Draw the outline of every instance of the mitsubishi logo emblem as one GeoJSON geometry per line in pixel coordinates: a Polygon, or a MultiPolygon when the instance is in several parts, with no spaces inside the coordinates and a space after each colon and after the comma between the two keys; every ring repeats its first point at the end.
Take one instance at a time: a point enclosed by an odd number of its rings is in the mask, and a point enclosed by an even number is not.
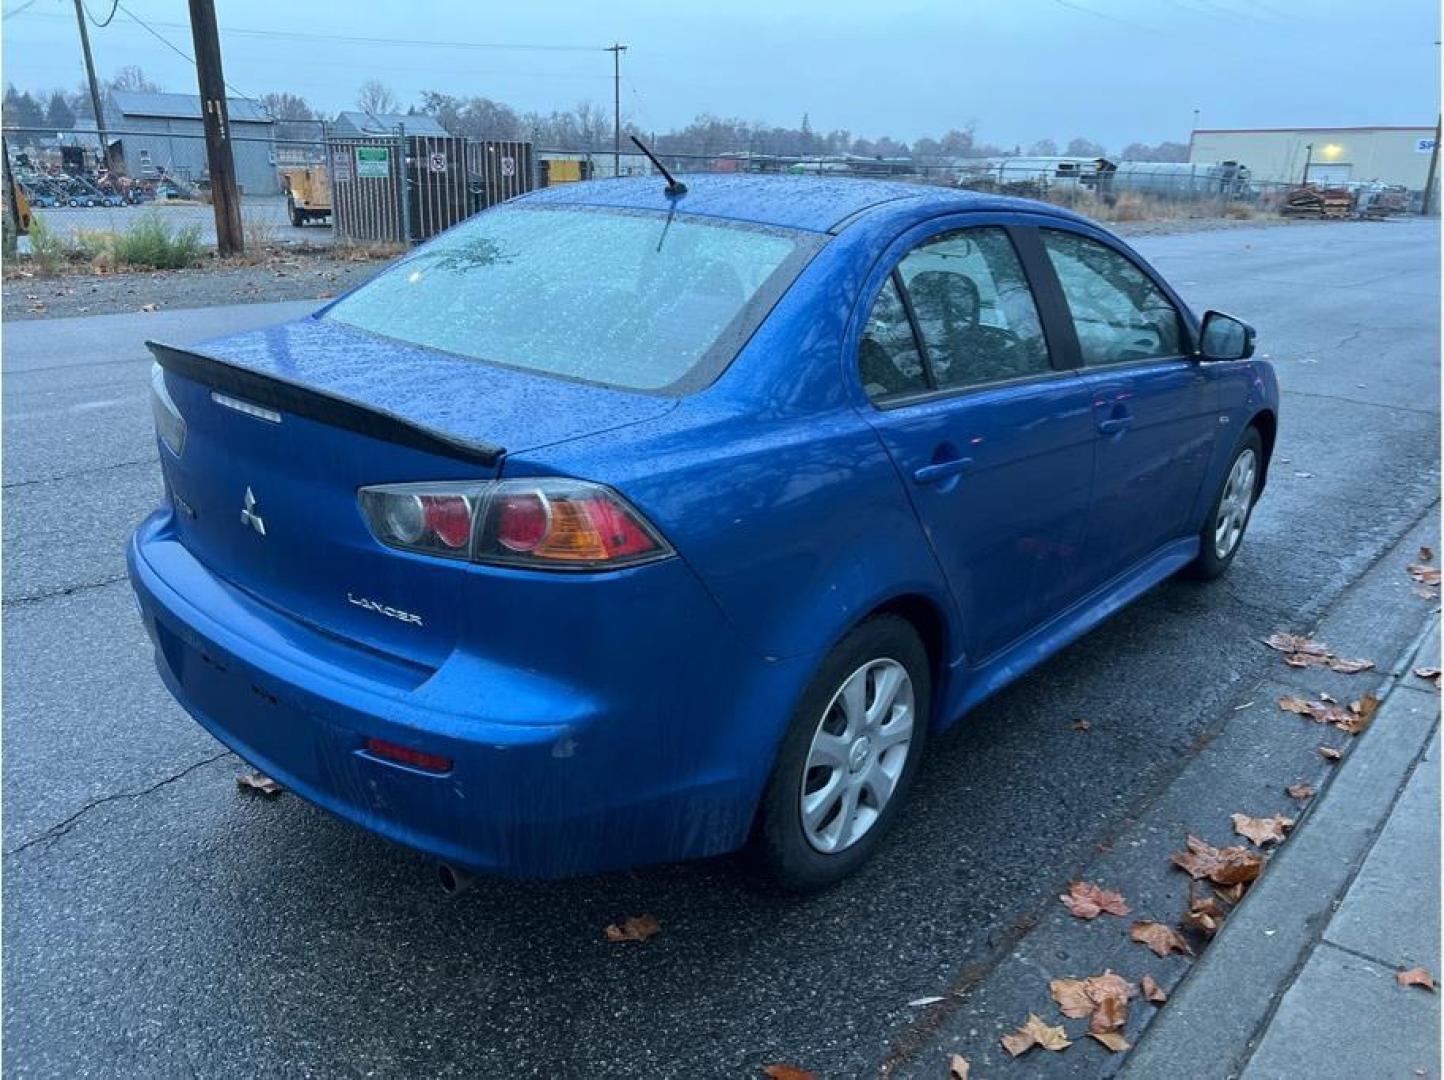
{"type": "Polygon", "coordinates": [[[251,488],[248,485],[245,491],[240,519],[242,523],[254,529],[256,533],[262,536],[266,535],[265,523],[262,517],[256,510],[257,501],[251,488]]]}

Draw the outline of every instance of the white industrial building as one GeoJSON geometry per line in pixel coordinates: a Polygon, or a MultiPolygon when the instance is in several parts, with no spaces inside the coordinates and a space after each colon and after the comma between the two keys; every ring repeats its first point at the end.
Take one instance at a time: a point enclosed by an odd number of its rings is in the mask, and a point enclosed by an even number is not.
{"type": "Polygon", "coordinates": [[[1192,132],[1188,160],[1199,163],[1238,162],[1247,166],[1253,181],[1291,183],[1311,182],[1323,185],[1377,182],[1420,192],[1426,185],[1435,137],[1434,125],[1413,127],[1358,127],[1234,129],[1199,129],[1192,132]]]}

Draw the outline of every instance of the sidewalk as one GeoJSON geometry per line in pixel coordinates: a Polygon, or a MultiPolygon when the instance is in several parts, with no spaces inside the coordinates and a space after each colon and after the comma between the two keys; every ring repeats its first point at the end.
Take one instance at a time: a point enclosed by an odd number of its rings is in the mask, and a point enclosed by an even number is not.
{"type": "Polygon", "coordinates": [[[1121,1077],[1242,1077],[1248,1080],[1301,1077],[1439,1077],[1440,1001],[1438,994],[1396,982],[1397,972],[1422,966],[1437,979],[1440,974],[1440,818],[1439,693],[1412,672],[1415,666],[1438,667],[1441,650],[1438,621],[1400,672],[1366,737],[1348,757],[1321,798],[1130,1055],[1121,1077]]]}

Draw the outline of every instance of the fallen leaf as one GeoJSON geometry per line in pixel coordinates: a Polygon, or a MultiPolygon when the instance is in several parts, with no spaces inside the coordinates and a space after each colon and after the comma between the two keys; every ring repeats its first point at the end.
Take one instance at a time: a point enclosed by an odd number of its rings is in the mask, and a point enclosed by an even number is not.
{"type": "Polygon", "coordinates": [[[1441,688],[1441,669],[1436,667],[1416,667],[1413,672],[1416,677],[1428,681],[1434,681],[1437,690],[1441,688]]]}
{"type": "Polygon", "coordinates": [[[1241,882],[1225,887],[1214,885],[1213,890],[1218,897],[1231,904],[1237,904],[1241,899],[1246,888],[1246,884],[1241,882]]]}
{"type": "Polygon", "coordinates": [[[772,1064],[763,1067],[762,1073],[771,1080],[819,1080],[817,1074],[805,1069],[786,1064],[772,1064]]]}
{"type": "Polygon", "coordinates": [[[1333,762],[1339,761],[1343,755],[1341,751],[1333,747],[1327,746],[1320,746],[1318,749],[1321,756],[1328,761],[1333,762]]]}
{"type": "Polygon", "coordinates": [[[1284,711],[1310,717],[1321,722],[1320,716],[1316,714],[1317,704],[1297,696],[1288,696],[1278,699],[1278,703],[1280,709],[1284,711]]]}
{"type": "Polygon", "coordinates": [[[1344,674],[1354,674],[1373,669],[1376,663],[1372,660],[1354,659],[1344,659],[1332,656],[1327,662],[1330,669],[1336,672],[1344,674]]]}
{"type": "Polygon", "coordinates": [[[1290,786],[1286,790],[1286,794],[1297,800],[1304,801],[1312,798],[1315,793],[1314,788],[1306,783],[1301,782],[1290,786]]]}
{"type": "Polygon", "coordinates": [[[1437,600],[1440,594],[1437,589],[1422,587],[1414,589],[1414,594],[1418,597],[1427,600],[1437,600]]]}
{"type": "Polygon", "coordinates": [[[1015,1059],[1036,1045],[1051,1051],[1060,1051],[1071,1045],[1063,1026],[1051,1026],[1046,1024],[1035,1014],[1030,1013],[1026,1022],[1012,1034],[1004,1036],[1000,1040],[1005,1050],[1015,1059]]]}
{"type": "Polygon", "coordinates": [[[1318,723],[1328,723],[1351,734],[1358,734],[1368,726],[1379,705],[1378,697],[1370,692],[1353,702],[1346,708],[1339,706],[1333,698],[1324,693],[1319,701],[1312,701],[1296,696],[1289,696],[1278,699],[1279,708],[1284,711],[1305,716],[1318,723]]]}
{"type": "Polygon", "coordinates": [[[1428,563],[1433,561],[1434,553],[1430,547],[1426,546],[1420,546],[1418,554],[1418,558],[1421,563],[1428,563]]]}
{"type": "Polygon", "coordinates": [[[1077,1019],[1091,1015],[1095,1004],[1088,995],[1085,980],[1073,979],[1053,979],[1049,985],[1052,996],[1065,1017],[1077,1019]]]}
{"type": "Polygon", "coordinates": [[[604,928],[604,934],[608,942],[645,941],[659,932],[661,928],[657,919],[649,913],[626,919],[621,925],[610,924],[604,928]]]}
{"type": "Polygon", "coordinates": [[[1217,884],[1226,886],[1249,882],[1257,878],[1263,866],[1263,858],[1259,853],[1242,846],[1233,846],[1221,849],[1216,848],[1190,834],[1187,838],[1188,851],[1175,853],[1171,857],[1173,863],[1196,880],[1206,878],[1217,884]]]}
{"type": "Polygon", "coordinates": [[[1211,939],[1218,931],[1226,915],[1225,911],[1213,897],[1191,898],[1189,911],[1185,915],[1183,921],[1184,925],[1198,931],[1206,937],[1211,939]]]}
{"type": "Polygon", "coordinates": [[[155,303],[147,303],[142,305],[139,310],[142,312],[155,312],[159,310],[159,304],[155,303]]]}
{"type": "Polygon", "coordinates": [[[1168,999],[1168,995],[1156,982],[1151,975],[1145,974],[1141,981],[1141,988],[1144,999],[1157,1004],[1165,1003],[1168,999]]]}
{"type": "Polygon", "coordinates": [[[1439,568],[1425,565],[1421,563],[1407,565],[1406,571],[1413,580],[1421,585],[1432,586],[1438,586],[1441,582],[1441,572],[1439,568]]]}
{"type": "Polygon", "coordinates": [[[1432,991],[1437,987],[1431,974],[1425,969],[1421,967],[1399,971],[1396,975],[1396,980],[1400,986],[1417,986],[1432,991]]]}
{"type": "Polygon", "coordinates": [[[1113,1053],[1122,1053],[1130,1049],[1130,1045],[1120,1032],[1114,1031],[1095,1032],[1090,1030],[1089,1036],[1105,1046],[1113,1053]]]}
{"type": "Polygon", "coordinates": [[[1090,920],[1105,912],[1119,916],[1125,916],[1132,913],[1121,893],[1088,882],[1074,881],[1070,883],[1068,893],[1060,895],[1060,899],[1075,917],[1086,920],[1090,920]]]}
{"type": "Polygon", "coordinates": [[[1133,941],[1143,944],[1160,957],[1166,957],[1173,952],[1178,952],[1193,956],[1193,950],[1183,938],[1173,928],[1161,923],[1148,921],[1138,921],[1133,924],[1130,931],[1130,936],[1133,941]]]}
{"type": "Polygon", "coordinates": [[[283,789],[276,781],[261,773],[257,772],[236,777],[239,790],[256,793],[272,799],[282,793],[283,789]]]}
{"type": "Polygon", "coordinates": [[[921,1007],[935,1004],[944,1000],[943,996],[926,996],[911,1000],[907,1003],[909,1007],[921,1007]]]}
{"type": "Polygon", "coordinates": [[[1327,656],[1329,651],[1326,647],[1303,636],[1285,633],[1275,633],[1265,640],[1265,644],[1278,651],[1290,654],[1309,654],[1321,656],[1327,656]]]}
{"type": "Polygon", "coordinates": [[[1348,716],[1331,721],[1334,726],[1351,734],[1359,734],[1368,727],[1379,706],[1379,699],[1372,693],[1366,693],[1361,699],[1351,702],[1348,708],[1348,716]]]}
{"type": "Polygon", "coordinates": [[[952,1054],[949,1063],[949,1080],[969,1080],[970,1072],[970,1064],[968,1059],[958,1054],[952,1054]]]}
{"type": "Polygon", "coordinates": [[[1235,812],[1232,817],[1235,832],[1261,847],[1267,844],[1282,842],[1294,824],[1294,819],[1276,815],[1268,818],[1259,818],[1235,812]]]}
{"type": "Polygon", "coordinates": [[[1071,730],[1078,732],[1087,732],[1091,726],[1088,720],[1079,718],[1072,721],[1070,725],[1071,730]]]}

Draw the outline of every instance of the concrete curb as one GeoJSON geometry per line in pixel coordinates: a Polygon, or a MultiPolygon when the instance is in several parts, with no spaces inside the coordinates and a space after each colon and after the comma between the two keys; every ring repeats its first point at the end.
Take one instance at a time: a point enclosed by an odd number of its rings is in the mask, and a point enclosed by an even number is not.
{"type": "Polygon", "coordinates": [[[1425,631],[1390,670],[1384,701],[1369,731],[1357,743],[1306,816],[1130,1054],[1119,1076],[1136,1080],[1161,1076],[1188,1076],[1193,1080],[1239,1076],[1279,1003],[1321,937],[1337,903],[1353,881],[1439,723],[1439,694],[1410,674],[1415,656],[1429,665],[1437,663],[1439,634],[1437,617],[1432,617],[1425,631]]]}

